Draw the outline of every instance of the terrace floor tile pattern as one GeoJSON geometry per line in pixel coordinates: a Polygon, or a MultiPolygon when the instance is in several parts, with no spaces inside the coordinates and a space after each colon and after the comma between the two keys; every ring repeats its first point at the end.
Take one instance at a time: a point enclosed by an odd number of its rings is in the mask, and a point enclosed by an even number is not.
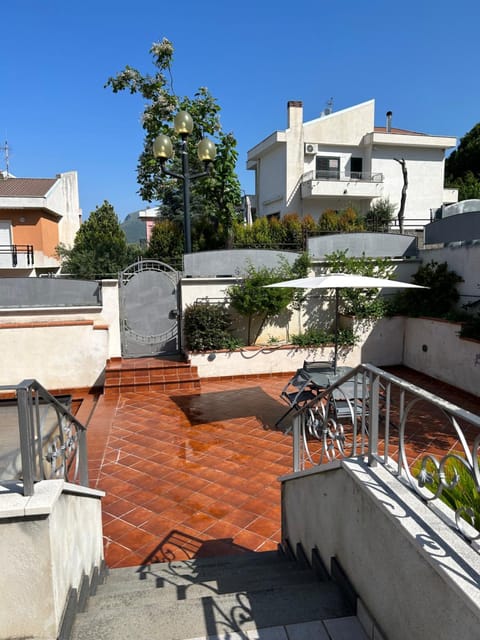
{"type": "MultiPolygon", "coordinates": [[[[281,537],[279,476],[292,470],[292,437],[274,429],[275,421],[287,410],[279,394],[290,376],[283,374],[269,377],[202,380],[200,389],[175,390],[167,393],[154,390],[124,392],[115,397],[101,396],[88,428],[89,465],[91,485],[106,492],[102,505],[105,558],[108,567],[129,566],[199,557],[276,549],[281,537]]],[[[476,413],[480,413],[480,399],[402,367],[390,369],[396,374],[476,413]]],[[[419,418],[419,433],[424,422],[419,418]]]]}

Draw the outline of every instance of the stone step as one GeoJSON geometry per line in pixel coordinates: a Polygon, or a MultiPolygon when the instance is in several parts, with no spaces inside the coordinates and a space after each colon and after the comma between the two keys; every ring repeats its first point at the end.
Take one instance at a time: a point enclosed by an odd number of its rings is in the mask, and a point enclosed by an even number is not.
{"type": "Polygon", "coordinates": [[[100,607],[93,609],[90,605],[87,612],[78,615],[72,634],[72,640],[129,640],[133,638],[154,638],[158,640],[181,640],[224,633],[244,632],[255,629],[293,624],[315,620],[338,618],[352,615],[352,611],[345,601],[337,585],[332,582],[313,582],[306,585],[281,585],[263,589],[223,594],[213,594],[197,598],[183,599],[165,603],[162,592],[154,599],[149,592],[140,597],[102,600],[100,607]]]}
{"type": "Polygon", "coordinates": [[[169,577],[173,572],[177,575],[188,576],[199,576],[204,579],[220,576],[225,573],[269,568],[279,566],[298,567],[298,563],[294,560],[289,560],[283,555],[275,551],[258,552],[251,551],[240,554],[199,558],[188,560],[176,560],[171,562],[155,563],[141,567],[129,567],[110,569],[108,575],[108,584],[117,582],[149,579],[144,574],[153,574],[159,577],[169,577]]]}
{"type": "Polygon", "coordinates": [[[253,571],[231,573],[226,573],[213,579],[203,579],[197,576],[179,576],[175,575],[158,577],[152,574],[146,579],[116,582],[108,582],[106,588],[99,589],[97,596],[91,603],[92,607],[101,608],[105,601],[115,599],[120,605],[123,601],[126,606],[131,598],[142,598],[154,602],[160,597],[163,603],[228,593],[263,590],[279,585],[286,586],[297,586],[317,583],[316,577],[311,570],[298,568],[272,567],[267,570],[259,568],[253,571]]]}
{"type": "Polygon", "coordinates": [[[188,390],[200,389],[200,381],[197,368],[183,361],[161,358],[135,358],[133,359],[115,359],[108,362],[105,370],[104,393],[107,397],[112,397],[124,392],[134,391],[145,392],[151,390],[166,392],[183,389],[188,390]]]}

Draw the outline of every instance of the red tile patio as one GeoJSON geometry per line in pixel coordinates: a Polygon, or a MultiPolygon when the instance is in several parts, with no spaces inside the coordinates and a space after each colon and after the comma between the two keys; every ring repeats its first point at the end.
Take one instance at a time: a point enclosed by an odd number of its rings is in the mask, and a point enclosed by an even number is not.
{"type": "MultiPolygon", "coordinates": [[[[113,567],[136,565],[157,561],[275,549],[280,541],[280,488],[277,478],[292,470],[292,438],[272,427],[286,409],[279,396],[289,374],[268,377],[207,381],[183,390],[161,390],[148,383],[142,388],[116,394],[107,393],[100,398],[88,428],[89,465],[91,486],[107,492],[102,502],[106,565],[113,567]]],[[[391,371],[480,415],[480,399],[402,367],[391,371]]],[[[444,436],[449,447],[455,445],[451,436],[444,436]]],[[[420,413],[419,428],[425,422],[420,413]]]]}

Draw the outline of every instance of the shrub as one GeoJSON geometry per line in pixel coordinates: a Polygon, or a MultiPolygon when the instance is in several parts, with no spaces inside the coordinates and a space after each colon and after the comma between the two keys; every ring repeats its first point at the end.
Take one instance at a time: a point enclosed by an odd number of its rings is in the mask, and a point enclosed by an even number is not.
{"type": "Polygon", "coordinates": [[[469,318],[463,322],[460,332],[460,336],[465,338],[469,338],[477,340],[480,340],[480,315],[476,315],[469,318]]]}
{"type": "Polygon", "coordinates": [[[186,345],[189,350],[196,351],[206,351],[214,349],[233,349],[239,346],[237,341],[233,339],[229,331],[231,324],[231,317],[225,305],[221,304],[215,304],[208,302],[198,302],[185,308],[184,321],[184,330],[186,345]]]}
{"type": "MultiPolygon", "coordinates": [[[[303,347],[312,347],[321,346],[334,343],[335,337],[333,332],[320,329],[310,328],[302,334],[291,336],[291,343],[296,346],[303,347]]],[[[356,338],[353,330],[349,328],[338,329],[338,345],[345,346],[354,346],[356,338]]]]}
{"type": "Polygon", "coordinates": [[[376,232],[387,232],[393,220],[393,216],[395,209],[395,205],[390,202],[388,198],[380,198],[372,202],[369,210],[365,216],[365,227],[367,231],[376,232]]]}
{"type": "Polygon", "coordinates": [[[459,299],[457,284],[463,282],[463,278],[455,272],[448,269],[448,262],[438,263],[433,260],[421,266],[413,277],[413,282],[429,288],[421,290],[406,290],[397,294],[390,305],[390,314],[397,313],[413,317],[424,316],[439,318],[445,318],[452,314],[459,299]]]}

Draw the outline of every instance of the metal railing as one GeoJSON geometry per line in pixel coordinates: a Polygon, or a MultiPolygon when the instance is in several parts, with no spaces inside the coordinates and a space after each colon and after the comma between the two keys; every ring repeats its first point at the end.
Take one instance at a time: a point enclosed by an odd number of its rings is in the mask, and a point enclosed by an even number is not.
{"type": "Polygon", "coordinates": [[[453,519],[458,531],[469,541],[480,539],[480,417],[375,366],[364,364],[345,374],[327,389],[320,391],[316,397],[293,414],[294,471],[299,471],[343,457],[364,457],[370,466],[382,465],[406,484],[427,503],[439,505],[439,500],[453,508],[454,519],[444,514],[449,512],[444,503],[434,510],[451,524],[453,519]]]}
{"type": "Polygon", "coordinates": [[[383,183],[384,179],[383,173],[377,172],[344,172],[337,170],[313,170],[303,174],[302,179],[301,178],[302,183],[313,181],[336,181],[345,182],[358,181],[374,183],[383,183]]]}
{"type": "Polygon", "coordinates": [[[87,450],[86,429],[75,417],[65,405],[52,395],[35,380],[24,380],[20,384],[12,386],[0,386],[0,393],[15,397],[18,420],[4,420],[0,426],[0,468],[2,481],[22,481],[24,496],[34,495],[34,482],[49,479],[60,479],[88,486],[87,450]]]}
{"type": "Polygon", "coordinates": [[[11,256],[11,267],[17,267],[18,265],[19,255],[25,255],[25,266],[34,266],[34,254],[33,245],[21,244],[12,244],[10,245],[0,245],[0,267],[1,265],[1,256],[11,256]]]}

